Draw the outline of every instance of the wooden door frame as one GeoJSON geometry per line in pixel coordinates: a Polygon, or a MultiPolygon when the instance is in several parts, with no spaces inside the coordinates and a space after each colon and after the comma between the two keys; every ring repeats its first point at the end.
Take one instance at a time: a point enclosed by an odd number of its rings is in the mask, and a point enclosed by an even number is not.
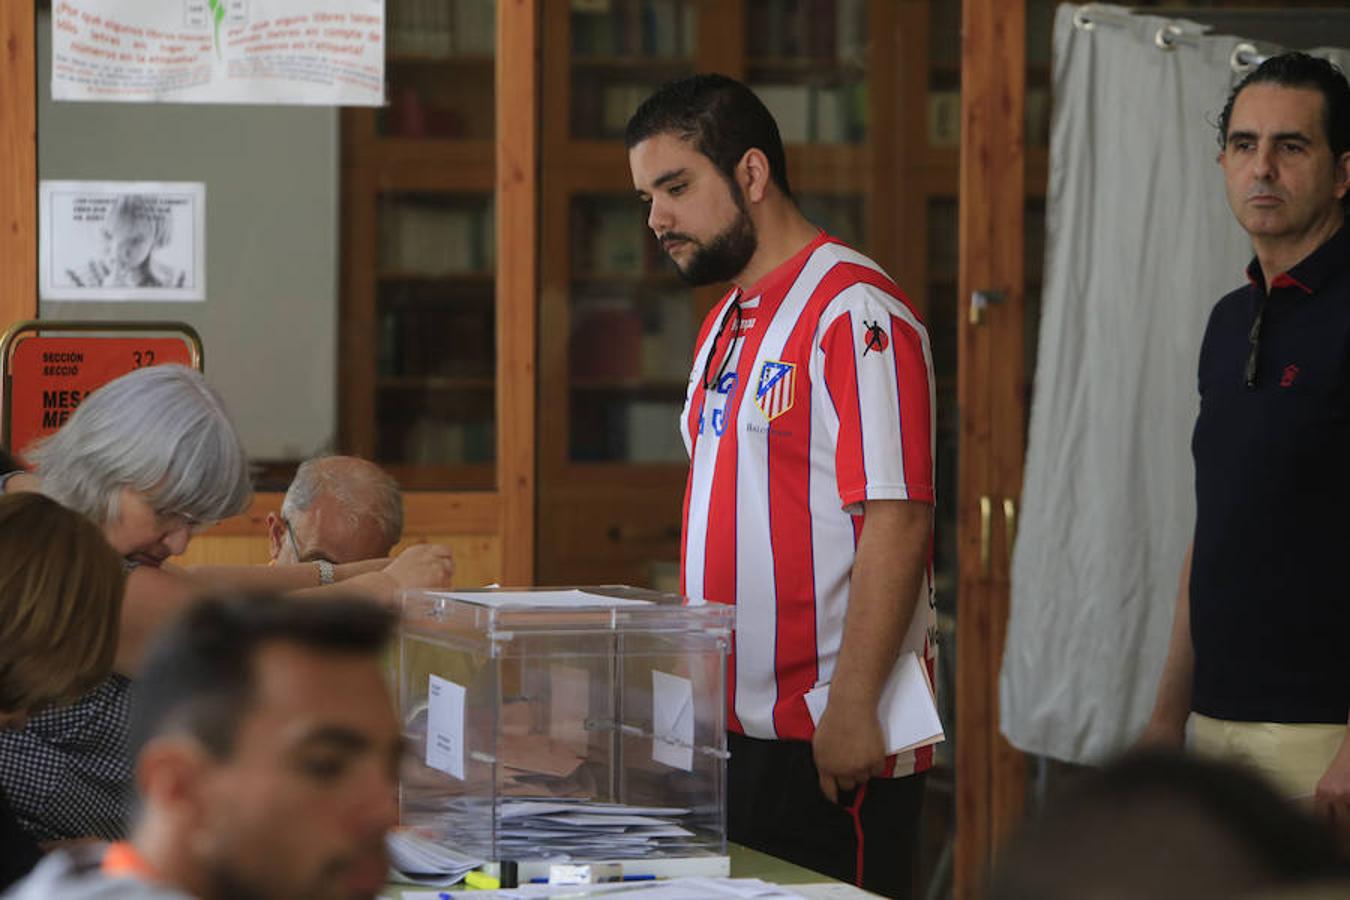
{"type": "Polygon", "coordinates": [[[35,37],[36,3],[13,2],[0,4],[0,274],[0,330],[14,321],[37,318],[37,103],[35,37]]]}
{"type": "Polygon", "coordinates": [[[498,269],[496,277],[497,309],[497,360],[498,481],[503,584],[525,586],[534,583],[535,559],[537,459],[536,427],[539,259],[540,87],[540,21],[542,0],[498,0],[495,84],[496,123],[495,134],[498,269]]]}
{"type": "Polygon", "coordinates": [[[1011,520],[1004,502],[1019,498],[1024,444],[1023,362],[1025,149],[1023,114],[1025,99],[1025,0],[963,0],[960,167],[958,396],[961,411],[958,516],[957,704],[955,895],[959,900],[979,896],[983,875],[998,845],[1021,816],[1026,783],[1024,757],[1004,741],[999,729],[998,679],[1008,618],[1011,520]],[[969,314],[974,291],[998,291],[1002,296],[975,321],[969,314]]]}

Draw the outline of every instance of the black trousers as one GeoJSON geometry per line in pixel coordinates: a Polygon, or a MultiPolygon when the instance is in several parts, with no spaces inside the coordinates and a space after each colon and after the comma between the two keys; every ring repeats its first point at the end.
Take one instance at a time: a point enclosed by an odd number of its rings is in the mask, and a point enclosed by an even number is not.
{"type": "Polygon", "coordinates": [[[832,804],[821,791],[809,742],[761,740],[728,733],[728,835],[730,840],[888,897],[909,897],[912,893],[925,775],[891,779],[876,778],[832,804]]]}

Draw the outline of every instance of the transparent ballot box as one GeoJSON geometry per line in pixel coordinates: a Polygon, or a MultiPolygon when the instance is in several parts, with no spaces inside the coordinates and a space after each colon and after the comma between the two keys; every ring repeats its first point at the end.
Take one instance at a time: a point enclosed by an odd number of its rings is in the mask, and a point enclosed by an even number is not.
{"type": "Polygon", "coordinates": [[[622,862],[625,872],[659,874],[726,872],[725,807],[725,669],[733,618],[731,606],[687,604],[678,596],[625,587],[570,590],[407,592],[396,664],[399,698],[409,750],[399,786],[402,822],[462,853],[491,861],[516,860],[523,878],[550,862],[622,862]]]}

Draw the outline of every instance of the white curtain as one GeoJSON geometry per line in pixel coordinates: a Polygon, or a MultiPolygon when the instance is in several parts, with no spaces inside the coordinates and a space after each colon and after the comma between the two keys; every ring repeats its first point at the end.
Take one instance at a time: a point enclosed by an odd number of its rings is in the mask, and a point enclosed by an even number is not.
{"type": "MultiPolygon", "coordinates": [[[[1240,38],[1201,36],[1201,25],[1098,5],[1091,31],[1074,25],[1075,6],[1059,7],[1054,30],[1053,114],[1043,304],[1019,529],[1012,566],[1012,608],[1000,684],[1002,730],[1014,747],[1074,763],[1095,762],[1126,747],[1147,719],[1166,652],[1180,569],[1194,524],[1193,474],[1189,443],[1198,406],[1196,364],[1207,313],[1221,295],[1242,284],[1251,249],[1225,201],[1215,124],[1236,76],[1229,59],[1240,38]],[[1184,32],[1167,51],[1155,43],[1160,30],[1173,24],[1184,32]]],[[[1347,66],[1346,51],[1313,51],[1347,66]]]]}

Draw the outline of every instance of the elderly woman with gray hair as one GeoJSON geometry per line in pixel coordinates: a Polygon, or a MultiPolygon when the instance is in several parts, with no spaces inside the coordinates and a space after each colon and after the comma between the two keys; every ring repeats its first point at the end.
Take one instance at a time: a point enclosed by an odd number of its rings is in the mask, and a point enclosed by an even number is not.
{"type": "Polygon", "coordinates": [[[148,642],[163,624],[205,590],[223,586],[259,587],[311,594],[318,599],[335,590],[349,596],[353,588],[391,602],[404,588],[448,586],[454,568],[448,547],[415,545],[393,560],[380,559],[322,568],[312,563],[278,566],[220,566],[180,569],[165,561],[183,552],[197,529],[246,510],[251,497],[245,452],[220,399],[196,371],[180,366],[164,365],[140,369],[113,380],[88,396],[61,430],[29,452],[36,473],[0,473],[0,492],[39,490],[93,520],[122,559],[128,574],[113,674],[71,706],[35,715],[24,730],[0,733],[0,783],[24,827],[40,842],[88,836],[118,838],[124,833],[132,804],[132,765],[124,745],[130,683],[148,642]]]}

